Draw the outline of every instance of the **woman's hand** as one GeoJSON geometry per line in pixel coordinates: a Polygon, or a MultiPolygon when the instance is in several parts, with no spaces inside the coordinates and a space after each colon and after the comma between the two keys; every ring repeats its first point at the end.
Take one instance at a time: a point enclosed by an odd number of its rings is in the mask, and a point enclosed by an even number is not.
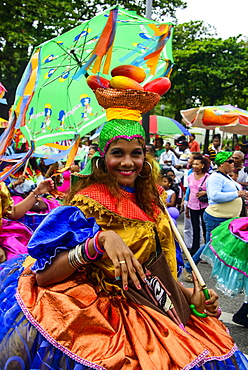
{"type": "Polygon", "coordinates": [[[185,214],[186,218],[190,218],[190,212],[188,207],[186,205],[185,214]]]}
{"type": "Polygon", "coordinates": [[[15,187],[24,183],[25,181],[25,176],[24,175],[20,175],[17,180],[16,179],[13,183],[14,188],[15,187]]]}
{"type": "Polygon", "coordinates": [[[146,277],[142,266],[134,256],[132,252],[124,242],[120,236],[113,231],[102,231],[99,236],[99,240],[100,246],[104,247],[105,250],[108,256],[112,261],[115,268],[115,278],[122,277],[123,290],[128,290],[128,278],[130,277],[137,289],[141,289],[140,282],[137,276],[137,273],[144,282],[146,277]]]}
{"type": "Polygon", "coordinates": [[[192,296],[191,297],[191,304],[194,304],[197,311],[206,313],[208,316],[212,316],[215,317],[219,315],[218,308],[219,307],[218,300],[218,296],[214,290],[213,289],[209,289],[208,291],[210,296],[210,299],[206,299],[206,298],[202,289],[193,271],[192,273],[194,285],[194,291],[192,296]]]}
{"type": "Polygon", "coordinates": [[[238,190],[238,197],[242,197],[243,198],[248,199],[248,192],[244,190],[240,190],[239,192],[238,190]]]}
{"type": "Polygon", "coordinates": [[[196,197],[198,198],[202,196],[207,194],[207,192],[202,190],[196,193],[196,197]]]}
{"type": "Polygon", "coordinates": [[[40,182],[35,190],[34,190],[36,195],[41,195],[45,193],[49,192],[54,189],[54,183],[52,179],[50,178],[47,179],[40,182]]]}

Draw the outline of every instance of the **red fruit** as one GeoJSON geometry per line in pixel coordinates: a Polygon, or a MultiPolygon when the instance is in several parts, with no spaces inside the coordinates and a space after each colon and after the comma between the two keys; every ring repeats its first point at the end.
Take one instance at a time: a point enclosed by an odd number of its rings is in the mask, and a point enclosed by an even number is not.
{"type": "Polygon", "coordinates": [[[162,77],[153,80],[144,85],[144,90],[147,91],[153,92],[158,94],[161,96],[165,94],[170,88],[171,87],[171,83],[169,79],[166,77],[162,77]]]}
{"type": "Polygon", "coordinates": [[[110,81],[102,77],[95,75],[90,75],[92,76],[88,76],[86,80],[88,85],[92,90],[96,90],[98,88],[109,88],[110,82],[110,81]]]}
{"type": "Polygon", "coordinates": [[[119,89],[128,89],[139,90],[143,91],[144,90],[142,86],[136,81],[130,78],[123,76],[114,76],[110,81],[110,85],[112,88],[119,89]]]}
{"type": "Polygon", "coordinates": [[[112,77],[119,76],[124,76],[132,79],[138,82],[139,83],[143,82],[146,76],[144,69],[136,66],[130,65],[122,65],[115,68],[111,71],[111,75],[112,77]]]}

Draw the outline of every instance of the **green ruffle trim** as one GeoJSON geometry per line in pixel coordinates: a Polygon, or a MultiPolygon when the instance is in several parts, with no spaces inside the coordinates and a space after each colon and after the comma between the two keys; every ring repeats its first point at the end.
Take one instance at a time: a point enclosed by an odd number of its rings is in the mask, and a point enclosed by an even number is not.
{"type": "Polygon", "coordinates": [[[226,264],[248,274],[248,243],[241,240],[231,233],[229,229],[229,224],[233,219],[225,221],[212,231],[210,243],[211,247],[213,248],[219,259],[220,259],[226,264]]]}

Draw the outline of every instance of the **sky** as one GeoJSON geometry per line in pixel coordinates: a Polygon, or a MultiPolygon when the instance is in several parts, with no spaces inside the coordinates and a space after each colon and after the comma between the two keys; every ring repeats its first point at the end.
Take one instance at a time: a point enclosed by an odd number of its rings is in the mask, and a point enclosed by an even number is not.
{"type": "Polygon", "coordinates": [[[177,10],[176,15],[179,24],[181,23],[198,20],[202,20],[207,23],[215,27],[218,33],[218,37],[225,39],[232,36],[237,36],[238,34],[242,34],[248,37],[248,23],[247,19],[248,9],[248,0],[184,0],[187,4],[187,8],[183,10],[177,10]]]}

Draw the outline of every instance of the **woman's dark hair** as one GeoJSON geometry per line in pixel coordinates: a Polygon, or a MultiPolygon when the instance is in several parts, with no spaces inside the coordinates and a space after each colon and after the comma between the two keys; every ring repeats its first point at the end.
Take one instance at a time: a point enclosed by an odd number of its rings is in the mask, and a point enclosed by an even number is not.
{"type": "Polygon", "coordinates": [[[170,171],[171,172],[175,175],[175,173],[173,169],[169,168],[162,170],[163,171],[163,175],[167,175],[170,171]]]}
{"type": "Polygon", "coordinates": [[[204,173],[207,173],[209,171],[210,165],[210,161],[207,157],[200,155],[195,155],[194,158],[194,160],[197,160],[201,161],[202,164],[204,164],[204,168],[203,166],[202,171],[204,173]]]}
{"type": "Polygon", "coordinates": [[[171,185],[173,184],[173,180],[171,176],[167,175],[163,175],[163,178],[166,178],[168,181],[170,186],[171,185]]]}
{"type": "MultiPolygon", "coordinates": [[[[155,160],[148,154],[146,154],[144,159],[144,165],[141,173],[142,177],[138,176],[135,181],[136,193],[137,202],[144,212],[152,218],[154,218],[154,206],[157,206],[163,210],[163,204],[160,199],[157,185],[158,175],[159,175],[155,160]],[[151,172],[150,165],[152,166],[152,174],[151,172]],[[145,161],[151,164],[146,163],[145,161]]],[[[68,204],[79,191],[93,184],[98,183],[103,184],[108,187],[112,195],[116,197],[117,199],[121,197],[119,190],[119,186],[116,177],[106,171],[105,161],[105,157],[93,157],[92,160],[93,174],[78,179],[76,184],[72,188],[66,199],[66,204],[68,204]]],[[[139,141],[144,147],[144,142],[139,139],[139,141]]]]}
{"type": "Polygon", "coordinates": [[[194,133],[190,133],[190,137],[191,135],[195,140],[195,134],[194,133]]]}

